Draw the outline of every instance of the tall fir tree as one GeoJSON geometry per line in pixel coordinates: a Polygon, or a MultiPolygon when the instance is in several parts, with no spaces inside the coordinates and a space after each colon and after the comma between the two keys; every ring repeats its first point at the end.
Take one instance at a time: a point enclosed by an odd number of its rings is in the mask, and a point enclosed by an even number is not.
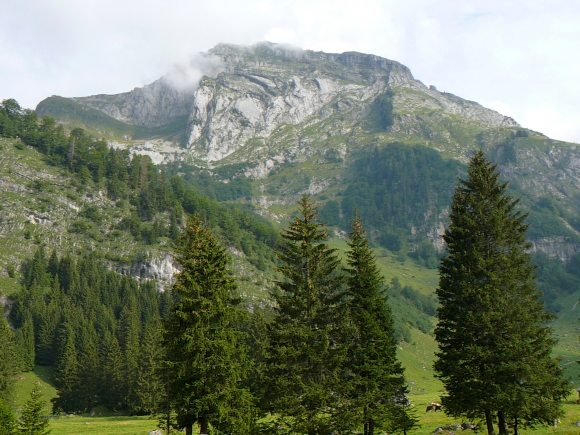
{"type": "Polygon", "coordinates": [[[202,434],[208,434],[212,426],[220,432],[244,434],[252,432],[253,418],[253,400],[248,390],[242,387],[249,363],[239,327],[242,314],[236,294],[236,286],[228,268],[229,258],[225,249],[209,228],[205,226],[199,217],[193,217],[188,220],[185,230],[179,238],[176,250],[176,259],[181,268],[173,287],[175,301],[165,325],[164,341],[169,369],[172,373],[169,391],[174,402],[178,425],[186,430],[186,435],[191,435],[193,425],[198,423],[202,434]]]}
{"type": "Polygon", "coordinates": [[[58,333],[59,351],[55,371],[55,383],[58,392],[58,396],[52,399],[54,411],[62,411],[69,412],[77,409],[79,378],[79,369],[74,331],[70,323],[66,322],[60,326],[58,333]]]}
{"type": "Polygon", "coordinates": [[[317,219],[316,207],[309,196],[303,196],[299,203],[299,214],[283,233],[284,244],[279,254],[281,264],[279,270],[284,279],[278,283],[279,290],[273,294],[276,302],[275,318],[271,325],[267,365],[269,384],[269,410],[277,415],[275,423],[278,427],[284,427],[291,433],[327,434],[339,429],[343,420],[336,420],[338,408],[336,401],[339,379],[339,371],[344,355],[344,347],[341,343],[341,331],[340,322],[344,319],[343,286],[336,252],[327,245],[327,233],[325,227],[317,219]]]}
{"type": "Polygon", "coordinates": [[[137,401],[135,410],[140,413],[154,414],[163,411],[162,406],[166,399],[166,387],[162,378],[162,364],[164,355],[164,351],[162,345],[162,330],[160,321],[156,319],[148,324],[145,329],[141,347],[138,370],[136,388],[136,397],[137,401]]]}
{"type": "Polygon", "coordinates": [[[348,357],[344,366],[342,384],[345,389],[345,408],[342,413],[344,418],[363,427],[363,435],[373,435],[375,429],[388,430],[404,429],[409,430],[413,425],[413,418],[407,411],[406,387],[402,367],[396,356],[397,348],[392,313],[388,303],[384,282],[376,264],[375,258],[369,246],[361,220],[357,215],[353,221],[350,235],[346,275],[349,315],[348,341],[347,345],[348,357]]]}
{"type": "Polygon", "coordinates": [[[30,310],[25,310],[23,322],[20,328],[15,331],[15,336],[21,359],[23,366],[23,370],[30,371],[34,369],[35,359],[35,341],[33,320],[30,310]]]}
{"type": "Polygon", "coordinates": [[[446,391],[442,401],[447,414],[472,418],[485,418],[489,435],[495,433],[494,422],[496,417],[500,435],[507,434],[507,426],[510,422],[516,426],[552,423],[561,413],[560,400],[568,394],[568,386],[557,363],[550,355],[554,342],[548,323],[551,317],[545,311],[535,282],[534,271],[528,251],[530,245],[525,239],[525,215],[517,210],[518,201],[507,194],[507,183],[500,183],[498,170],[480,151],[470,160],[467,179],[460,182],[456,189],[450,211],[450,224],[444,236],[447,247],[447,254],[440,264],[440,281],[437,293],[440,303],[438,314],[439,321],[435,333],[440,348],[434,366],[438,377],[443,381],[446,391]]]}
{"type": "Polygon", "coordinates": [[[78,398],[78,409],[90,411],[98,404],[100,395],[102,366],[100,364],[100,357],[97,344],[97,335],[93,328],[87,328],[82,331],[82,339],[84,344],[78,356],[79,370],[79,382],[77,394],[78,398]]]}
{"type": "Polygon", "coordinates": [[[124,379],[125,401],[127,406],[130,410],[135,411],[138,404],[138,400],[136,396],[136,390],[138,374],[139,360],[139,354],[140,350],[139,345],[140,322],[139,320],[135,301],[131,299],[132,303],[125,305],[122,310],[119,323],[120,335],[119,340],[123,354],[124,366],[124,379]]]}
{"type": "Polygon", "coordinates": [[[106,397],[105,404],[111,409],[115,410],[124,408],[125,404],[126,384],[126,380],[124,374],[124,361],[123,354],[116,337],[111,337],[104,351],[104,369],[103,390],[102,395],[106,397]]]}

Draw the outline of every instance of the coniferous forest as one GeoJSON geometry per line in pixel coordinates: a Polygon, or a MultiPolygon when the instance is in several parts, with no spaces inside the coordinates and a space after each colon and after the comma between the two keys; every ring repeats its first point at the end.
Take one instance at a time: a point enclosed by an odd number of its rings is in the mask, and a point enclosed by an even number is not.
{"type": "MultiPolygon", "coordinates": [[[[418,427],[419,417],[409,397],[409,384],[398,354],[398,343],[411,337],[397,321],[393,298],[411,300],[419,315],[414,326],[427,334],[433,331],[428,315],[439,318],[434,334],[439,346],[434,368],[445,389],[441,401],[446,414],[481,424],[481,430],[502,435],[538,425],[549,425],[562,416],[562,402],[571,388],[552,352],[555,342],[550,323],[552,315],[545,310],[526,236],[526,216],[499,177],[497,167],[480,151],[467,163],[466,174],[450,192],[444,181],[463,172],[460,164],[442,160],[437,153],[396,145],[355,160],[352,171],[367,173],[352,184],[339,202],[326,202],[319,212],[312,196],[302,195],[291,221],[279,229],[247,207],[217,200],[247,195],[245,184],[222,189],[203,177],[192,182],[158,168],[149,158],[114,149],[77,128],[67,131],[48,117],[40,119],[10,99],[0,106],[0,136],[18,139],[42,153],[50,164],[67,170],[80,184],[102,189],[110,199],[129,201],[131,213],[119,226],[138,242],[152,245],[160,238],[171,239],[178,271],[172,284],[161,291],[155,282],[122,275],[97,251],[60,252],[42,243],[19,268],[20,290],[13,298],[8,317],[0,316],[0,433],[45,433],[47,424],[35,389],[21,414],[14,413],[12,399],[16,375],[39,366],[50,367],[57,395],[50,405],[54,414],[89,413],[99,407],[132,415],[155,415],[167,433],[177,429],[205,434],[273,434],[406,433],[418,427]],[[420,204],[436,207],[446,202],[450,205],[449,225],[445,233],[446,250],[442,257],[431,247],[420,245],[408,255],[424,267],[439,267],[440,279],[435,300],[395,281],[385,284],[372,247],[383,246],[397,252],[410,241],[400,235],[421,220],[420,204]],[[250,305],[239,295],[239,279],[232,267],[232,251],[242,252],[256,269],[272,274],[268,305],[250,305]],[[332,245],[328,223],[348,230],[344,259],[332,245]],[[399,194],[387,202],[389,186],[396,180],[402,184],[399,194]],[[419,177],[428,190],[417,189],[412,181],[419,177]],[[394,161],[415,169],[405,173],[394,161]]],[[[575,270],[560,275],[574,283],[579,279],[575,270]]],[[[83,211],[89,219],[99,219],[98,208],[83,211]]],[[[554,264],[545,259],[540,274],[554,264]]]]}

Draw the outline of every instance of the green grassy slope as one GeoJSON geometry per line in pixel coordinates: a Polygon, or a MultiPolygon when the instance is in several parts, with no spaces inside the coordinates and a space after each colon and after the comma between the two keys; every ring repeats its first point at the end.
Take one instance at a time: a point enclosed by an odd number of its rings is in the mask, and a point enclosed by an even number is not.
{"type": "Polygon", "coordinates": [[[126,204],[117,203],[107,198],[97,187],[91,188],[81,183],[63,169],[50,165],[42,154],[16,140],[0,138],[0,182],[2,186],[0,192],[0,294],[7,294],[16,291],[18,269],[24,259],[30,258],[38,246],[42,244],[60,251],[76,252],[83,248],[95,249],[106,258],[117,261],[129,261],[139,253],[155,253],[169,247],[169,240],[163,240],[157,245],[145,245],[137,241],[126,231],[120,231],[117,227],[120,222],[130,214],[126,204]],[[83,212],[89,207],[98,207],[100,220],[89,220],[83,212]]]}

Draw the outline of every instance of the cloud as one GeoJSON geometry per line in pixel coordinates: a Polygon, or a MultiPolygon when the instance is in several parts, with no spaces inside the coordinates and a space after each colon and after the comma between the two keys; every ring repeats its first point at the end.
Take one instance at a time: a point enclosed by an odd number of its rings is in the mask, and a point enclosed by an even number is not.
{"type": "Polygon", "coordinates": [[[163,80],[175,89],[182,91],[195,90],[198,86],[200,81],[203,76],[215,77],[221,72],[225,70],[224,62],[217,56],[205,53],[198,53],[185,62],[175,64],[167,74],[163,76],[163,80]]]}
{"type": "Polygon", "coordinates": [[[15,97],[28,108],[51,94],[71,96],[121,92],[149,83],[170,72],[177,83],[187,84],[206,69],[187,63],[195,53],[206,52],[218,43],[249,45],[266,40],[326,52],[361,51],[393,59],[407,65],[419,80],[484,105],[499,102],[513,111],[509,115],[527,127],[542,131],[544,125],[527,125],[541,121],[541,116],[528,116],[528,112],[542,107],[550,111],[551,124],[557,128],[549,133],[559,139],[579,139],[573,126],[580,117],[580,60],[577,55],[577,43],[580,39],[580,4],[566,0],[474,0],[458,2],[434,0],[358,0],[264,0],[193,2],[189,0],[20,0],[4,1],[0,18],[0,98],[15,97]]]}

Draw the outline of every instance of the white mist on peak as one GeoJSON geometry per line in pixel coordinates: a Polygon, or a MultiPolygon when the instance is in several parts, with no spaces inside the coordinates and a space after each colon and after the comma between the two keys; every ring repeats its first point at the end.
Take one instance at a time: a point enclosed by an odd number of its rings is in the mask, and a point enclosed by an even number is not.
{"type": "Polygon", "coordinates": [[[192,56],[189,60],[175,64],[169,72],[163,77],[163,81],[173,88],[179,91],[194,91],[199,85],[200,81],[204,76],[215,77],[225,70],[225,65],[222,59],[218,56],[211,54],[203,53],[199,53],[192,56]]]}

